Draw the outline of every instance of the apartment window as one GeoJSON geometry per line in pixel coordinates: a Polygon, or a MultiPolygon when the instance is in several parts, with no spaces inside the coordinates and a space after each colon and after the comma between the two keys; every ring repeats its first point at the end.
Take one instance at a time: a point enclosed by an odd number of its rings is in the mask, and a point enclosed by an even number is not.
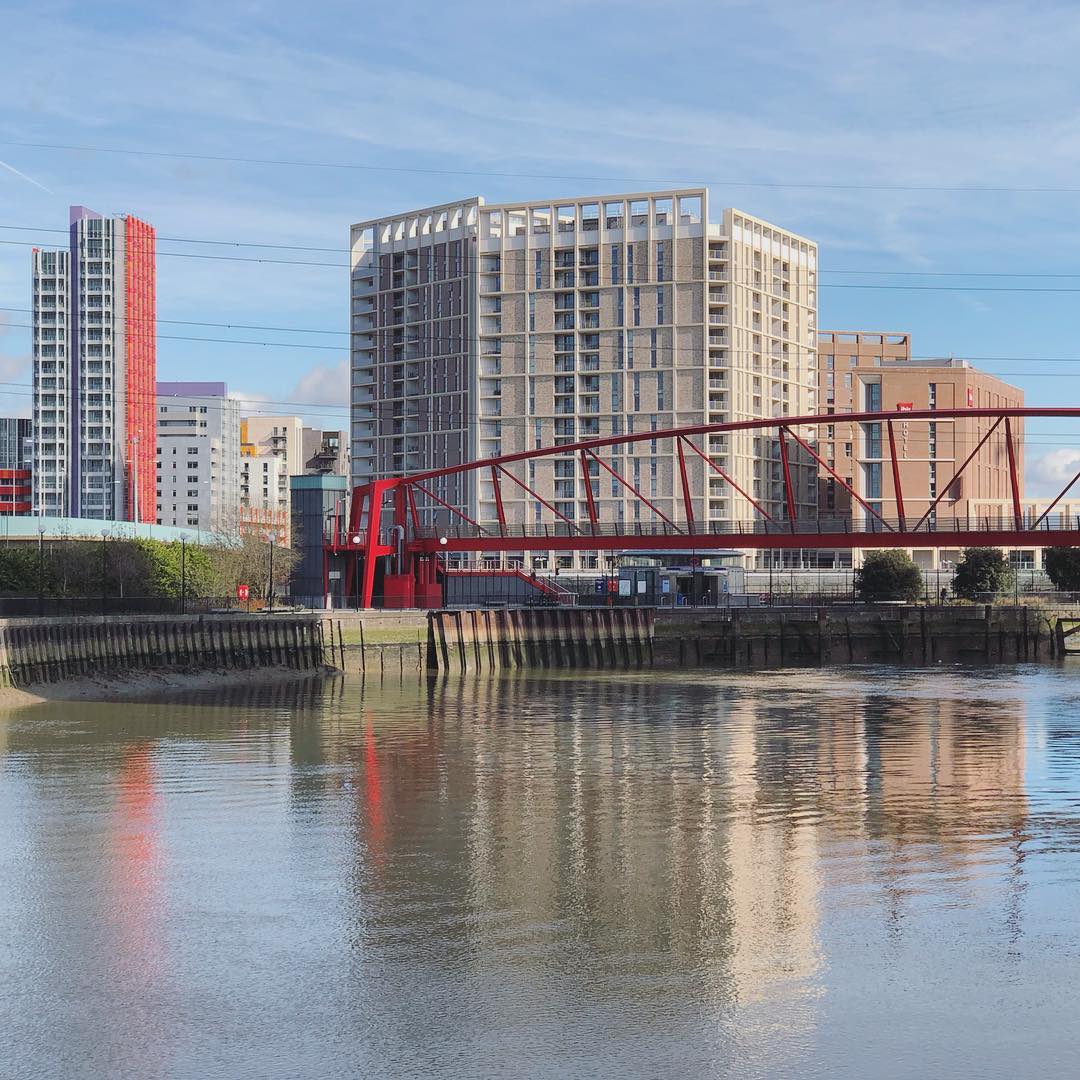
{"type": "Polygon", "coordinates": [[[658,370],[656,378],[657,407],[662,410],[666,408],[665,397],[665,381],[664,372],[658,370]]]}
{"type": "Polygon", "coordinates": [[[535,293],[530,293],[528,300],[528,318],[529,324],[528,328],[530,332],[535,332],[536,328],[536,316],[535,312],[536,298],[535,293]]]}
{"type": "Polygon", "coordinates": [[[621,331],[616,338],[616,368],[620,370],[623,369],[625,362],[625,348],[624,335],[621,331]]]}
{"type": "Polygon", "coordinates": [[[631,370],[634,368],[634,336],[632,331],[626,333],[626,346],[627,350],[626,355],[627,368],[631,370]]]}
{"type": "Polygon", "coordinates": [[[537,249],[534,254],[534,262],[535,288],[540,289],[543,284],[543,266],[542,251],[537,249]]]}
{"type": "Polygon", "coordinates": [[[857,356],[850,356],[848,359],[848,366],[851,368],[855,368],[858,364],[858,360],[857,356]]]}
{"type": "Polygon", "coordinates": [[[928,407],[931,409],[936,409],[937,397],[936,391],[937,389],[936,384],[932,383],[928,383],[928,407]]]}
{"type": "Polygon", "coordinates": [[[611,282],[616,285],[621,283],[621,245],[617,244],[611,245],[611,282]]]}
{"type": "Polygon", "coordinates": [[[531,336],[528,339],[528,370],[531,374],[536,372],[536,338],[531,336]]]}
{"type": "Polygon", "coordinates": [[[616,314],[615,325],[620,327],[624,325],[625,319],[625,297],[624,290],[621,288],[617,290],[616,301],[616,314]]]}
{"type": "Polygon", "coordinates": [[[641,326],[640,295],[640,287],[633,288],[633,326],[641,326]]]}
{"type": "Polygon", "coordinates": [[[826,355],[824,359],[825,359],[825,366],[826,370],[830,371],[834,370],[835,366],[835,355],[826,355]]]}
{"type": "Polygon", "coordinates": [[[937,455],[937,427],[936,423],[928,423],[928,456],[935,459],[937,455]]]}
{"type": "Polygon", "coordinates": [[[866,411],[877,412],[881,411],[881,384],[877,382],[865,384],[864,395],[864,407],[866,411]]]}
{"type": "Polygon", "coordinates": [[[849,372],[844,374],[844,388],[853,388],[853,374],[849,372]]]}
{"type": "Polygon", "coordinates": [[[937,467],[936,462],[929,462],[929,497],[934,498],[938,495],[937,484],[937,467]]]}
{"type": "Polygon", "coordinates": [[[657,287],[657,322],[660,326],[666,323],[665,294],[665,289],[662,287],[657,287]]]}
{"type": "Polygon", "coordinates": [[[880,424],[875,423],[863,425],[864,430],[865,456],[869,458],[881,458],[882,454],[881,429],[880,424]]]}
{"type": "Polygon", "coordinates": [[[542,436],[542,420],[537,417],[534,421],[534,445],[535,449],[541,449],[543,445],[542,436]]]}
{"type": "Polygon", "coordinates": [[[622,406],[621,401],[622,376],[614,373],[611,378],[611,406],[613,411],[620,411],[622,406]]]}
{"type": "Polygon", "coordinates": [[[665,260],[665,243],[662,241],[656,241],[656,258],[657,280],[662,281],[667,279],[665,260]]]}
{"type": "Polygon", "coordinates": [[[640,390],[640,374],[636,373],[633,376],[633,407],[635,411],[639,411],[641,407],[640,390]]]}

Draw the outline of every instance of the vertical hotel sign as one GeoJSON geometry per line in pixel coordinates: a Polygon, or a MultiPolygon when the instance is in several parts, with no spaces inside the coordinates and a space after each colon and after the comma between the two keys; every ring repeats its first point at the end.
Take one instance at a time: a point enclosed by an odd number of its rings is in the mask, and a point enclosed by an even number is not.
{"type": "MultiPolygon", "coordinates": [[[[910,428],[909,422],[905,419],[901,425],[901,455],[905,460],[908,456],[908,451],[910,428]]],[[[905,413],[913,411],[913,402],[897,402],[896,407],[896,411],[905,413]]]]}

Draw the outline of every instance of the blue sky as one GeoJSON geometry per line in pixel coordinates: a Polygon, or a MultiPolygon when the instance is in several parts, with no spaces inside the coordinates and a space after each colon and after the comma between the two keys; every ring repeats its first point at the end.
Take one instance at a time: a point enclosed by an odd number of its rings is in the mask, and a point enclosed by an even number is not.
{"type": "MultiPolygon", "coordinates": [[[[1072,319],[1080,291],[964,291],[959,287],[1080,290],[1080,86],[1075,77],[1080,7],[1051,3],[692,3],[347,4],[221,3],[86,5],[50,1],[5,9],[5,60],[0,73],[0,225],[30,227],[29,233],[0,228],[0,240],[49,245],[73,203],[146,217],[163,236],[343,249],[340,253],[217,249],[163,241],[160,250],[343,263],[351,221],[480,192],[493,200],[571,195],[708,181],[715,205],[734,204],[817,239],[822,251],[821,327],[909,330],[917,355],[961,355],[1025,388],[1029,405],[1080,402],[1080,363],[1021,359],[1080,357],[1072,319]],[[362,165],[368,168],[301,168],[31,148],[14,143],[41,143],[362,165]],[[971,187],[1070,191],[924,190],[971,187]],[[1077,277],[970,277],[991,274],[1077,277]]],[[[162,378],[222,378],[252,398],[319,403],[302,411],[331,428],[347,421],[347,277],[344,269],[161,256],[159,260],[159,318],[337,330],[341,337],[162,325],[163,334],[287,342],[298,349],[161,339],[158,372],[162,378]]],[[[1028,489],[1044,491],[1080,468],[1059,420],[1029,432],[1028,489]]],[[[29,337],[20,312],[0,312],[0,384],[29,381],[29,337]]],[[[29,307],[29,248],[0,243],[0,308],[29,307]]],[[[26,410],[27,397],[0,397],[0,410],[26,410]]]]}

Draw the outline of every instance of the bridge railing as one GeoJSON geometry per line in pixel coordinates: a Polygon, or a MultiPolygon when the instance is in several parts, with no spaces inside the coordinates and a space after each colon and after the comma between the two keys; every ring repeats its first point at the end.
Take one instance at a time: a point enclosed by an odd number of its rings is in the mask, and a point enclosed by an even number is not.
{"type": "MultiPolygon", "coordinates": [[[[790,521],[677,522],[571,523],[566,522],[486,524],[477,525],[460,522],[414,528],[411,535],[415,540],[468,539],[489,536],[535,538],[584,537],[620,537],[730,536],[735,543],[740,536],[783,535],[802,534],[818,536],[825,535],[909,534],[915,536],[949,533],[991,533],[1016,531],[1016,524],[1011,515],[989,515],[939,516],[916,525],[896,519],[859,521],[846,517],[823,517],[790,521]]],[[[1080,531],[1080,515],[1052,515],[1040,521],[1025,519],[1022,529],[1042,532],[1080,531]]]]}

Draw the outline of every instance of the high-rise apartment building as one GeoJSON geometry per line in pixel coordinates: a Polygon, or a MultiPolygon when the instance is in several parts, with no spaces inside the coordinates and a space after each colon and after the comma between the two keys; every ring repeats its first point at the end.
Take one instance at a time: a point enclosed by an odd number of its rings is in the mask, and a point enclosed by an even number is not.
{"type": "MultiPolygon", "coordinates": [[[[933,513],[939,521],[985,513],[988,505],[997,507],[1002,515],[1011,515],[1010,477],[1004,435],[989,439],[958,479],[952,477],[994,423],[994,418],[946,418],[933,422],[906,420],[905,413],[912,410],[1023,407],[1024,391],[955,358],[912,358],[908,334],[824,331],[818,335],[820,395],[826,413],[835,413],[836,422],[820,429],[818,450],[824,460],[882,517],[891,521],[899,517],[887,425],[856,423],[843,419],[845,413],[868,411],[895,413],[892,426],[906,519],[914,525],[941,495],[933,513]]],[[[824,468],[819,476],[819,505],[822,516],[855,516],[862,522],[874,519],[824,468]]],[[[1023,477],[1023,423],[1017,419],[1012,426],[1019,476],[1023,477]]]]}
{"type": "Polygon", "coordinates": [[[350,461],[348,432],[338,430],[328,431],[305,426],[302,433],[304,473],[308,475],[333,475],[346,477],[350,476],[350,461]]]}
{"type": "MultiPolygon", "coordinates": [[[[731,208],[710,223],[708,190],[695,189],[494,205],[477,198],[359,223],[351,230],[352,320],[352,470],[354,482],[603,436],[816,411],[817,247],[812,241],[731,208]]],[[[779,441],[765,431],[710,436],[702,449],[778,518],[785,514],[779,441]]],[[[673,445],[647,440],[619,449],[611,463],[634,486],[674,520],[683,518],[673,445]]],[[[570,519],[588,516],[584,479],[573,456],[556,456],[528,463],[520,479],[570,519]]],[[[697,521],[718,523],[753,519],[753,509],[696,459],[687,462],[697,521]]],[[[494,493],[487,475],[472,473],[433,482],[434,493],[481,522],[497,521],[494,493]]],[[[650,512],[611,476],[596,471],[590,481],[600,516],[611,524],[651,520],[650,512]]],[[[514,524],[539,522],[543,504],[512,484],[501,490],[506,519],[514,524]]],[[[799,515],[816,513],[816,473],[809,458],[792,452],[799,515]]],[[[420,509],[431,521],[446,518],[435,504],[420,509]]]]}
{"type": "Polygon", "coordinates": [[[242,455],[240,459],[239,526],[242,534],[267,538],[272,532],[284,543],[289,543],[290,519],[290,501],[289,474],[285,457],[272,454],[242,455]]]}
{"type": "Polygon", "coordinates": [[[240,425],[239,402],[229,397],[227,384],[218,382],[163,382],[157,384],[156,521],[161,524],[198,528],[230,534],[238,531],[240,504],[240,425]]]}
{"type": "Polygon", "coordinates": [[[78,205],[70,212],[70,240],[68,249],[33,251],[33,373],[35,448],[33,471],[35,512],[44,515],[154,521],[156,336],[155,239],[154,228],[132,216],[106,218],[78,205]]]}
{"type": "Polygon", "coordinates": [[[33,425],[29,418],[0,418],[0,515],[26,516],[32,510],[32,493],[33,425]]]}
{"type": "Polygon", "coordinates": [[[242,442],[241,451],[243,456],[258,456],[271,455],[282,459],[284,463],[284,476],[299,475],[304,472],[304,426],[301,418],[297,416],[249,416],[242,421],[242,442]]]}

